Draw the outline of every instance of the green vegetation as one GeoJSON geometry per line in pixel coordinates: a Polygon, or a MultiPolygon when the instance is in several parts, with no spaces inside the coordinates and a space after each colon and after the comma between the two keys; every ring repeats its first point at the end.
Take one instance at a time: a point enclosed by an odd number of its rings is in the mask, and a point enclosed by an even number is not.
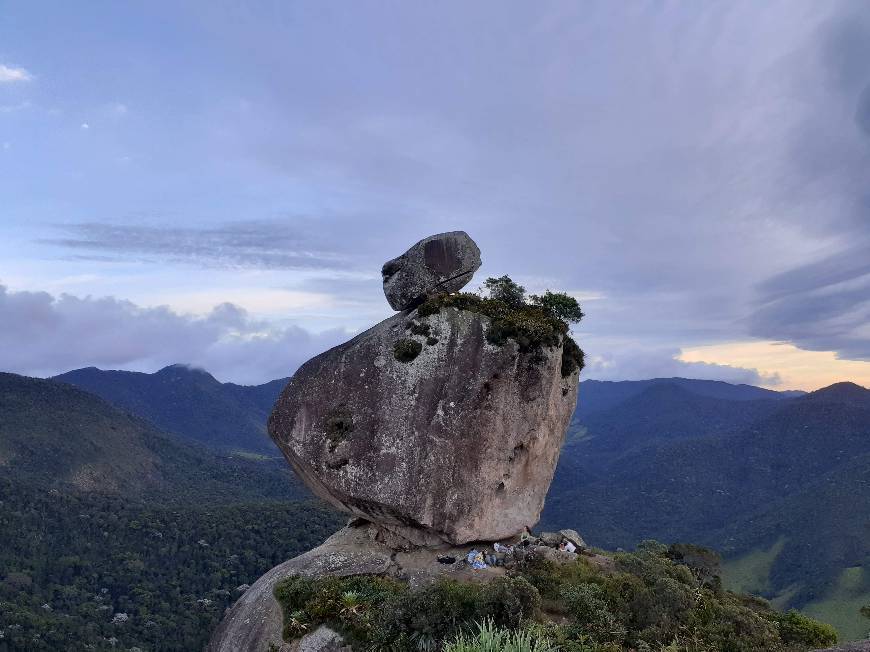
{"type": "Polygon", "coordinates": [[[341,525],[341,517],[312,503],[193,504],[165,506],[146,505],[115,496],[49,491],[0,479],[0,650],[42,651],[92,649],[194,650],[202,649],[224,611],[240,595],[237,586],[250,584],[270,568],[313,547],[341,525]]]}
{"type": "Polygon", "coordinates": [[[564,321],[570,323],[579,323],[584,316],[579,304],[575,298],[563,293],[555,293],[548,291],[541,296],[535,295],[531,295],[530,300],[532,304],[540,306],[564,321]]]}
{"type": "Polygon", "coordinates": [[[491,621],[487,620],[479,624],[477,630],[469,634],[460,634],[444,647],[444,652],[557,652],[556,648],[551,645],[548,640],[537,635],[531,631],[515,631],[496,627],[491,621]]]}
{"type": "Polygon", "coordinates": [[[483,286],[490,299],[503,303],[511,307],[520,308],[524,306],[526,302],[525,296],[526,292],[525,287],[516,284],[509,276],[505,275],[497,278],[492,277],[485,279],[483,286]]]}
{"type": "Polygon", "coordinates": [[[0,373],[0,637],[0,652],[31,650],[131,649],[181,651],[201,649],[226,608],[240,595],[239,586],[252,583],[269,568],[318,544],[341,524],[341,518],[313,502],[282,461],[255,456],[226,456],[158,431],[148,423],[70,385],[0,373]]]}
{"type": "Polygon", "coordinates": [[[354,428],[353,417],[349,410],[344,405],[331,414],[326,420],[326,425],[325,429],[330,451],[334,452],[340,443],[346,440],[350,435],[354,428]]]}
{"type": "Polygon", "coordinates": [[[850,640],[866,638],[869,630],[866,620],[860,616],[862,607],[870,598],[870,591],[867,587],[867,571],[861,567],[851,567],[843,570],[832,587],[820,599],[812,601],[802,607],[802,611],[813,617],[829,622],[836,628],[843,638],[850,640]]]}
{"type": "Polygon", "coordinates": [[[443,308],[452,307],[485,315],[491,319],[486,335],[490,343],[501,346],[509,340],[515,341],[521,352],[533,354],[533,360],[543,347],[562,347],[561,373],[564,378],[584,367],[584,353],[569,334],[569,323],[579,322],[583,315],[577,300],[565,294],[546,292],[542,297],[534,296],[527,302],[524,288],[516,284],[507,275],[499,278],[489,278],[483,283],[489,295],[485,297],[471,293],[443,294],[432,297],[416,309],[420,317],[436,314],[443,308]]]}
{"type": "Polygon", "coordinates": [[[741,556],[727,561],[725,565],[724,576],[727,588],[736,592],[764,595],[770,593],[770,572],[774,563],[783,550],[786,542],[785,538],[781,537],[770,548],[753,550],[741,556]]]}
{"type": "Polygon", "coordinates": [[[89,368],[72,371],[59,376],[57,380],[74,385],[147,420],[161,429],[201,443],[210,447],[225,450],[244,450],[276,456],[280,453],[266,433],[265,425],[274,403],[288,379],[279,379],[260,386],[242,386],[229,383],[221,383],[204,371],[180,365],[172,365],[152,374],[122,371],[109,371],[89,368]]]}
{"type": "Polygon", "coordinates": [[[581,557],[575,562],[559,565],[543,560],[527,560],[507,576],[482,584],[443,580],[424,588],[412,589],[397,580],[364,576],[347,578],[290,578],[278,584],[274,592],[284,611],[285,639],[292,640],[324,623],[343,633],[359,650],[434,650],[558,650],[566,652],[619,652],[631,650],[673,650],[677,652],[798,652],[836,643],[835,630],[793,611],[785,614],[774,610],[765,601],[723,591],[717,580],[718,559],[714,553],[695,546],[667,546],[647,541],[634,553],[621,553],[594,561],[581,557]],[[503,647],[486,647],[497,639],[503,647]]]}
{"type": "Polygon", "coordinates": [[[399,361],[405,363],[413,361],[422,352],[422,344],[415,340],[408,338],[404,338],[397,341],[394,346],[394,357],[399,361]]]}
{"type": "Polygon", "coordinates": [[[588,411],[597,384],[584,382],[580,389],[581,401],[546,501],[542,528],[557,529],[565,523],[582,523],[584,537],[606,548],[631,547],[644,535],[669,542],[685,540],[718,547],[727,560],[724,578],[729,589],[762,595],[778,608],[793,609],[833,624],[845,639],[864,638],[869,630],[858,610],[870,601],[870,537],[867,530],[870,514],[870,412],[867,408],[870,391],[839,386],[798,398],[781,400],[733,400],[694,392],[692,385],[701,381],[661,381],[629,396],[627,383],[610,383],[611,399],[600,412],[588,411]],[[841,575],[846,568],[865,568],[859,585],[843,586],[841,575]],[[582,426],[587,430],[584,437],[570,436],[582,426]]]}

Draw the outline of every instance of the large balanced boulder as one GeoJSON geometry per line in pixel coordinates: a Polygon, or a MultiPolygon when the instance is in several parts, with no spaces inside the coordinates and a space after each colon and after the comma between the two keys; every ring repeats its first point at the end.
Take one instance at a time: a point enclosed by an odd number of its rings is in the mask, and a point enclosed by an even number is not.
{"type": "Polygon", "coordinates": [[[385,263],[382,268],[383,286],[386,297],[391,307],[398,311],[407,310],[419,304],[428,296],[441,292],[457,292],[470,281],[474,273],[481,265],[480,251],[475,242],[463,231],[456,231],[431,236],[421,240],[400,256],[385,263]]]}
{"type": "Polygon", "coordinates": [[[301,479],[319,496],[339,508],[387,528],[415,542],[428,545],[504,539],[537,522],[575,403],[579,374],[575,369],[563,375],[562,344],[522,349],[512,338],[495,345],[486,338],[491,318],[472,310],[446,306],[434,311],[419,308],[392,316],[347,342],[306,362],[288,382],[269,420],[269,432],[301,479]]]}

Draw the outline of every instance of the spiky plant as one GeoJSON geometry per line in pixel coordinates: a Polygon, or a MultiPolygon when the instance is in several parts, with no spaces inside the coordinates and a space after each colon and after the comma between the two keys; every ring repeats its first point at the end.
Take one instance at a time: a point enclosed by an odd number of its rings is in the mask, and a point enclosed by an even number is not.
{"type": "Polygon", "coordinates": [[[521,630],[513,631],[496,627],[490,619],[477,624],[477,631],[470,634],[461,634],[455,638],[444,647],[443,652],[556,652],[556,648],[552,646],[546,638],[539,638],[530,632],[521,630]]]}

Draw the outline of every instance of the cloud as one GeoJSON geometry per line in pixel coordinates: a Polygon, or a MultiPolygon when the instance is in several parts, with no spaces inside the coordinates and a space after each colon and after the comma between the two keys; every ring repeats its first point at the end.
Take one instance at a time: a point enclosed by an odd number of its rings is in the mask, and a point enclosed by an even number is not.
{"type": "MultiPolygon", "coordinates": [[[[291,270],[336,269],[348,270],[357,267],[360,258],[365,257],[364,237],[343,237],[334,233],[342,227],[333,223],[325,226],[314,220],[296,218],[285,220],[258,220],[232,222],[220,225],[199,227],[143,226],[90,222],[57,227],[68,233],[67,237],[47,239],[43,242],[79,252],[94,252],[75,255],[83,259],[93,255],[100,260],[128,260],[131,256],[154,262],[168,262],[232,269],[276,269],[291,270]]],[[[379,270],[379,264],[372,262],[373,269],[379,270]]]]}
{"type": "Polygon", "coordinates": [[[804,85],[818,89],[815,100],[804,107],[791,141],[791,169],[795,183],[795,200],[808,207],[803,227],[820,241],[814,252],[803,261],[758,283],[756,300],[746,321],[751,335],[772,340],[789,341],[808,351],[833,351],[843,359],[870,360],[870,185],[870,84],[870,5],[856,4],[823,25],[813,62],[798,79],[804,85]]]}
{"type": "Polygon", "coordinates": [[[88,130],[90,129],[90,125],[87,123],[83,123],[80,125],[80,129],[84,131],[88,130]]]}
{"type": "MultiPolygon", "coordinates": [[[[710,372],[710,368],[674,368],[673,352],[703,345],[760,338],[834,350],[844,357],[866,355],[866,287],[860,262],[870,243],[870,89],[870,3],[803,0],[647,5],[601,1],[525,3],[445,1],[443,5],[361,2],[338,14],[320,3],[302,11],[292,2],[265,11],[231,4],[190,6],[199,30],[185,35],[201,57],[194,68],[182,64],[179,51],[160,47],[161,69],[181,70],[173,85],[158,77],[120,78],[108,99],[126,100],[134,107],[161,106],[109,151],[97,144],[72,159],[105,181],[97,194],[10,177],[23,220],[35,204],[73,224],[46,242],[65,267],[97,261],[148,261],[159,274],[186,282],[191,268],[302,271],[282,278],[261,274],[263,284],[307,291],[311,271],[330,271],[330,293],[352,294],[355,289],[337,270],[371,277],[358,290],[378,301],[377,274],[380,265],[426,234],[458,228],[467,230],[481,246],[484,265],[478,279],[507,273],[518,279],[547,279],[546,287],[576,291],[587,297],[580,341],[593,357],[611,355],[610,373],[662,375],[710,372]],[[126,166],[104,164],[134,150],[136,175],[126,166]],[[143,222],[142,216],[171,215],[163,224],[143,222]],[[216,87],[225,101],[203,102],[216,87]]],[[[46,177],[42,158],[33,161],[32,179],[46,177]]],[[[106,107],[105,96],[88,104],[90,112],[106,107]]],[[[225,278],[217,274],[210,291],[218,293],[225,278]]]]}
{"type": "Polygon", "coordinates": [[[824,258],[794,269],[769,279],[760,286],[761,304],[749,320],[751,333],[759,337],[789,341],[804,349],[814,351],[835,351],[842,358],[856,360],[870,360],[870,243],[841,250],[824,258]]]}
{"type": "Polygon", "coordinates": [[[587,366],[583,373],[584,378],[603,380],[639,380],[658,377],[677,377],[723,381],[731,383],[772,386],[779,385],[781,381],[777,374],[763,374],[756,369],[701,362],[689,362],[678,359],[682,352],[678,349],[633,349],[591,357],[587,362],[587,366]]]}
{"type": "Polygon", "coordinates": [[[0,83],[9,83],[31,81],[32,76],[25,68],[3,65],[5,64],[0,64],[0,83]]]}
{"type": "Polygon", "coordinates": [[[314,334],[297,326],[279,326],[255,319],[238,306],[228,303],[218,305],[202,317],[181,314],[164,307],[147,308],[114,298],[77,297],[66,294],[54,296],[44,292],[12,292],[0,284],[0,370],[44,377],[83,366],[153,371],[169,364],[184,363],[207,369],[220,379],[243,383],[257,383],[289,375],[305,360],[350,337],[341,328],[314,334]]]}

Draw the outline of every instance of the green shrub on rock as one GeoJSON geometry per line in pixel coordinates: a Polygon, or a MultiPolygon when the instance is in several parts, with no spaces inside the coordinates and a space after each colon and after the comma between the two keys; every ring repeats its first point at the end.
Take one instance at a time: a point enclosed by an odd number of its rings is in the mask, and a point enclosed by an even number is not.
{"type": "Polygon", "coordinates": [[[451,307],[485,315],[491,319],[486,334],[487,341],[501,347],[511,339],[516,342],[521,352],[533,354],[532,359],[538,359],[534,354],[539,353],[543,347],[562,347],[561,373],[564,378],[584,368],[584,353],[569,334],[569,322],[577,322],[584,316],[577,301],[565,294],[548,292],[542,297],[533,297],[533,303],[525,303],[525,289],[515,284],[507,275],[496,279],[491,278],[484,282],[490,296],[484,297],[470,293],[442,294],[431,297],[417,308],[417,313],[420,318],[438,313],[443,308],[451,307]]]}
{"type": "Polygon", "coordinates": [[[728,592],[708,582],[717,558],[713,552],[688,546],[669,548],[655,542],[643,542],[634,553],[618,553],[594,563],[584,556],[563,565],[529,556],[505,577],[490,578],[486,583],[466,583],[446,579],[415,589],[397,580],[364,576],[341,578],[289,578],[276,585],[275,594],[284,611],[284,637],[289,641],[326,624],[340,632],[359,650],[474,652],[481,650],[557,650],[561,652],[799,652],[830,646],[837,641],[834,629],[795,612],[779,613],[763,600],[728,592]],[[706,572],[697,572],[693,565],[704,566],[706,572]],[[486,647],[496,641],[504,647],[486,647]]]}
{"type": "Polygon", "coordinates": [[[394,356],[398,361],[406,363],[413,361],[419,355],[422,350],[422,344],[415,340],[408,338],[404,338],[397,341],[394,346],[394,356]]]}

